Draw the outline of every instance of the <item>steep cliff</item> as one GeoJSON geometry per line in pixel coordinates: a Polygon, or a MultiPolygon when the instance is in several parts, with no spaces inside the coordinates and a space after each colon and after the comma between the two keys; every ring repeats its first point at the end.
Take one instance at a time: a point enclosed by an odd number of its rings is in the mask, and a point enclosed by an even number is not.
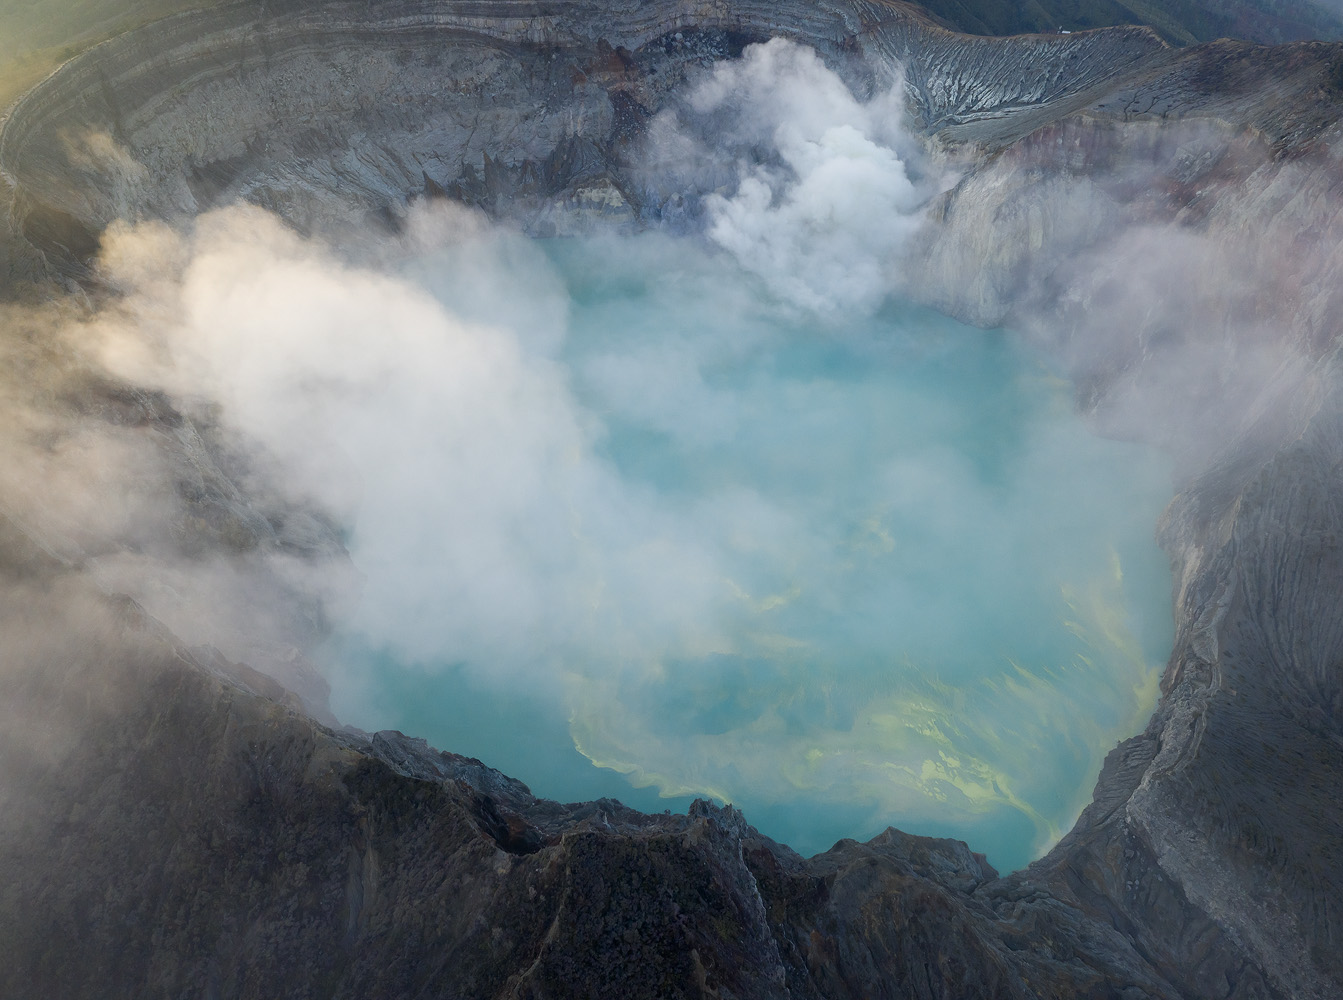
{"type": "MultiPolygon", "coordinates": [[[[804,4],[425,2],[231,4],[114,39],[69,64],[15,107],[0,133],[0,166],[12,199],[0,255],[11,290],[83,279],[100,229],[116,218],[181,217],[242,197],[316,231],[399,223],[408,197],[454,195],[540,232],[693,223],[706,175],[637,156],[652,114],[675,103],[688,72],[775,33],[811,43],[863,94],[904,73],[911,117],[935,161],[958,173],[906,267],[908,293],[973,322],[1015,325],[1053,352],[1075,377],[1081,406],[1105,433],[1153,436],[1188,469],[1160,530],[1175,571],[1176,638],[1158,711],[1144,732],[1113,751],[1079,825],[1040,863],[1002,879],[962,845],[890,833],[807,860],[757,835],[737,814],[703,806],[686,817],[640,817],[611,802],[561,807],[480,766],[396,735],[330,731],[282,703],[273,681],[208,650],[187,650],[135,608],[81,592],[56,539],[5,515],[7,564],[25,577],[11,619],[46,622],[0,677],[41,724],[9,722],[0,739],[7,781],[0,934],[8,946],[6,996],[162,992],[209,995],[1329,997],[1342,994],[1343,770],[1339,533],[1343,437],[1336,360],[1343,275],[1343,46],[1216,43],[1175,53],[1144,29],[1000,39],[958,37],[905,5],[832,1],[804,4]],[[52,648],[49,636],[84,632],[91,621],[99,643],[52,648]]],[[[164,446],[215,477],[172,486],[181,509],[219,515],[181,520],[183,540],[241,518],[248,552],[306,537],[305,559],[333,557],[330,529],[285,532],[282,515],[238,487],[241,477],[205,424],[164,446]]],[[[151,401],[137,419],[147,434],[198,423],[151,401]]],[[[125,406],[96,409],[86,419],[115,422],[125,406]]]]}
{"type": "Polygon", "coordinates": [[[1314,38],[1337,39],[1343,29],[1336,10],[1321,2],[1273,3],[1251,0],[1217,4],[1196,0],[1177,0],[1154,7],[1144,3],[1121,0],[1094,0],[1080,3],[1054,2],[1019,4],[980,0],[934,0],[924,6],[957,29],[978,34],[995,35],[1087,29],[1118,25],[1143,24],[1154,27],[1167,41],[1181,45],[1230,37],[1271,44],[1314,38]]]}

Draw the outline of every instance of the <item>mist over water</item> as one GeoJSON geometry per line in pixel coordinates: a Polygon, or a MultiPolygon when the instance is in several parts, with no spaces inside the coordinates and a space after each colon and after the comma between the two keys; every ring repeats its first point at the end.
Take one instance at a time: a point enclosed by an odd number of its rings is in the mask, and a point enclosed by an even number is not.
{"type": "MultiPolygon", "coordinates": [[[[1139,727],[1155,702],[1157,669],[1170,643],[1169,573],[1151,535],[1170,488],[1167,465],[1151,451],[1094,437],[1072,413],[1070,388],[1004,333],[978,331],[893,299],[872,315],[833,323],[779,304],[767,284],[700,242],[662,238],[556,241],[506,250],[519,287],[479,295],[480,248],[447,248],[408,264],[404,273],[481,324],[506,323],[529,287],[549,289],[560,311],[524,351],[565,387],[574,448],[525,502],[545,531],[515,553],[508,588],[466,598],[475,627],[430,606],[476,582],[459,567],[413,568],[461,545],[423,538],[421,555],[390,552],[378,483],[369,482],[350,548],[360,569],[387,561],[392,578],[370,572],[364,607],[331,649],[336,714],[362,727],[399,728],[522,777],[538,794],[568,800],[610,795],[647,809],[683,808],[691,795],[735,801],[762,830],[807,853],[825,849],[842,836],[872,836],[887,825],[967,839],[1003,869],[1021,866],[1065,830],[1087,799],[1103,753],[1139,727]],[[429,588],[415,620],[382,603],[406,597],[398,566],[429,588]]],[[[443,536],[490,537],[499,516],[447,510],[434,528],[443,536]]],[[[517,442],[500,437],[492,453],[506,463],[517,442]]]]}
{"type": "Polygon", "coordinates": [[[963,837],[1001,869],[1020,867],[1064,832],[1086,801],[1105,752],[1139,728],[1155,703],[1158,668],[1170,644],[1170,575],[1152,535],[1170,488],[1169,469],[1154,452],[1092,436],[1073,413],[1071,388],[1004,333],[973,330],[899,300],[900,256],[940,178],[909,167],[896,87],[860,104],[810,51],[775,40],[709,72],[682,108],[658,115],[648,156],[668,178],[702,161],[736,182],[704,185],[702,237],[640,236],[531,241],[457,205],[414,206],[401,234],[337,248],[298,235],[269,213],[241,206],[205,214],[184,230],[151,223],[110,227],[100,257],[104,280],[123,294],[78,331],[114,376],[208,414],[256,484],[279,494],[288,511],[319,511],[343,528],[360,584],[287,553],[155,561],[131,550],[96,561],[103,587],[131,594],[186,641],[213,644],[241,660],[258,619],[258,579],[316,597],[341,629],[321,652],[336,716],[363,729],[398,728],[521,777],[541,796],[572,800],[611,795],[650,810],[706,795],[736,803],[766,832],[807,853],[896,824],[909,832],[963,837]]]}

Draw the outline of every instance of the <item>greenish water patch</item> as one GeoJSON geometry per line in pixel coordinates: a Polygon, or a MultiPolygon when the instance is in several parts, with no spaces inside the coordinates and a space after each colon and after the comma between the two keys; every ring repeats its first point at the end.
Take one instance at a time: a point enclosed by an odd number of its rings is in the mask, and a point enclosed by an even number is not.
{"type": "MultiPolygon", "coordinates": [[[[358,620],[331,647],[337,714],[364,728],[397,728],[503,769],[550,799],[617,797],[644,810],[684,809],[693,795],[733,801],[765,832],[808,854],[847,836],[867,839],[887,826],[966,839],[1003,871],[1026,864],[1064,831],[1088,799],[1104,753],[1140,727],[1155,703],[1157,674],[1171,643],[1169,571],[1152,529],[1171,489],[1167,464],[1148,449],[1093,437],[1072,412],[1070,387],[1006,333],[978,331],[898,300],[873,315],[825,325],[780,307],[727,258],[691,242],[649,237],[622,241],[560,241],[507,251],[526,258],[513,287],[483,295],[466,251],[445,251],[406,270],[453,311],[475,323],[518,324],[518,303],[547,288],[545,318],[518,333],[524,349],[561,378],[585,435],[544,504],[556,535],[531,540],[526,603],[565,608],[560,625],[501,608],[499,637],[410,658],[377,628],[358,620]]],[[[356,565],[378,554],[361,546],[362,524],[351,542],[356,565]]],[[[476,525],[457,521],[442,532],[474,532],[476,525]]]]}

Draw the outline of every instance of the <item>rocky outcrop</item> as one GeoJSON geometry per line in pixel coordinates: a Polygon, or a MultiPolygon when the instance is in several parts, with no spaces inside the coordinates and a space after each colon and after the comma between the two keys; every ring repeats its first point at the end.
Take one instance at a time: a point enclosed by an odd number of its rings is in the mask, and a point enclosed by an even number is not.
{"type": "Polygon", "coordinates": [[[1328,10],[1326,4],[1300,0],[1273,3],[1268,0],[1231,0],[1219,4],[1204,0],[1171,0],[1157,9],[1116,0],[1101,0],[1078,4],[1046,0],[1026,6],[957,0],[931,0],[927,8],[961,31],[987,35],[1009,35],[1033,32],[1053,32],[1061,28],[1074,30],[1135,23],[1148,24],[1159,30],[1168,41],[1181,45],[1230,37],[1271,44],[1310,39],[1338,39],[1343,33],[1337,12],[1328,10]]]}
{"type": "Polygon", "coordinates": [[[1343,48],[1309,43],[1270,49],[1225,42],[1174,53],[1144,30],[983,40],[950,34],[903,5],[858,2],[776,3],[322,3],[287,0],[213,8],[115,39],[72,62],[15,108],[0,135],[0,167],[11,188],[10,232],[0,257],[14,279],[87,279],[87,252],[100,228],[116,216],[180,216],[241,196],[313,229],[397,222],[408,196],[457,196],[543,232],[691,220],[703,177],[651,172],[635,155],[652,114],[672,105],[692,70],[775,32],[813,43],[861,93],[886,84],[903,62],[913,121],[959,182],[930,207],[930,225],[907,270],[910,293],[968,320],[1023,329],[1069,366],[1083,407],[1106,433],[1148,436],[1174,452],[1186,470],[1160,531],[1174,568],[1177,635],[1158,710],[1145,731],[1113,751],[1079,825],[1040,863],[1002,879],[962,845],[891,833],[805,860],[759,836],[734,812],[698,806],[688,817],[641,817],[611,802],[561,807],[482,767],[398,736],[329,730],[278,702],[265,679],[208,650],[186,650],[134,609],[71,593],[53,546],[8,520],[5,544],[28,569],[29,616],[53,593],[97,624],[98,651],[35,644],[0,676],[49,723],[41,740],[17,721],[4,729],[5,814],[0,934],[8,945],[6,996],[159,992],[213,995],[690,996],[1334,997],[1343,993],[1338,900],[1343,898],[1343,634],[1340,630],[1343,412],[1337,381],[1343,268],[1343,48]],[[91,690],[150,692],[145,700],[87,697],[91,690]]]}
{"type": "Polygon", "coordinates": [[[1093,924],[1040,889],[984,892],[997,874],[965,845],[889,832],[863,846],[847,841],[809,862],[758,834],[734,811],[699,802],[687,815],[642,816],[610,800],[571,806],[535,799],[523,785],[484,766],[394,733],[334,732],[269,696],[267,678],[206,650],[187,650],[127,601],[110,601],[57,574],[16,592],[1,613],[7,636],[44,625],[2,674],[6,703],[41,721],[41,738],[11,717],[0,730],[3,812],[0,833],[0,936],[10,960],[0,967],[0,990],[6,997],[171,995],[224,996],[714,997],[1179,996],[1118,931],[1093,924]],[[51,642],[63,630],[80,638],[51,642]]]}
{"type": "Polygon", "coordinates": [[[231,5],[209,13],[178,16],[105,43],[68,65],[15,106],[0,136],[0,169],[18,192],[13,217],[27,243],[39,245],[61,269],[76,268],[101,226],[116,218],[187,215],[240,197],[274,209],[306,228],[396,219],[410,193],[449,193],[520,218],[535,232],[563,231],[589,222],[594,212],[631,226],[660,218],[666,200],[684,193],[639,176],[630,156],[651,115],[666,104],[689,73],[777,33],[802,38],[839,60],[860,91],[891,81],[896,59],[908,63],[920,113],[930,127],[1078,97],[1093,86],[1165,47],[1146,29],[1000,40],[971,39],[937,28],[911,6],[865,2],[705,5],[675,2],[616,6],[451,3],[404,0],[366,4],[289,2],[231,5]]]}
{"type": "Polygon", "coordinates": [[[1047,884],[1069,903],[1131,933],[1141,950],[1193,995],[1336,995],[1341,979],[1333,958],[1339,927],[1328,903],[1340,890],[1338,816],[1340,728],[1333,615],[1343,583],[1330,540],[1338,517],[1337,346],[1343,327],[1333,306],[1340,280],[1340,94],[1330,81],[1343,56],[1338,47],[1308,45],[1269,51],[1221,42],[1146,69],[1081,110],[1030,132],[969,172],[939,206],[919,281],[944,308],[987,324],[1006,322],[1031,331],[1071,365],[1084,407],[1111,433],[1153,434],[1193,471],[1163,519],[1161,538],[1175,568],[1177,637],[1159,708],[1145,733],[1116,750],[1101,777],[1095,804],[1049,857],[1009,880],[1047,884]]]}

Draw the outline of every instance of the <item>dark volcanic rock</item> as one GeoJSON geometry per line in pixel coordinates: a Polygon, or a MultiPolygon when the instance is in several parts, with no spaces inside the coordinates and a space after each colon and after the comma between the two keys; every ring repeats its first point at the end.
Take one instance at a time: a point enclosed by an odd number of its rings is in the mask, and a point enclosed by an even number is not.
{"type": "MultiPolygon", "coordinates": [[[[544,233],[694,221],[694,201],[713,174],[648,170],[635,155],[646,125],[697,69],[774,33],[812,43],[864,94],[905,70],[910,112],[933,158],[959,171],[959,183],[937,200],[909,272],[910,293],[968,320],[1019,327],[1053,352],[1077,380],[1080,404],[1107,433],[1154,436],[1187,464],[1160,534],[1175,571],[1176,642],[1151,724],[1108,757],[1091,805],[1056,849],[1026,870],[1001,878],[964,845],[890,832],[807,860],[759,835],[735,812],[699,805],[687,816],[642,816],[612,802],[560,806],[484,766],[400,735],[330,730],[298,711],[272,679],[211,650],[189,650],[131,605],[92,595],[72,580],[82,557],[60,537],[0,511],[0,547],[17,595],[1,612],[7,637],[0,737],[0,992],[6,996],[897,997],[1331,998],[1343,995],[1343,625],[1343,400],[1337,382],[1343,280],[1342,47],[1312,44],[1265,48],[1225,41],[1174,53],[1146,30],[999,39],[958,37],[903,5],[862,2],[641,4],[280,0],[222,6],[117,38],[73,61],[14,108],[0,135],[0,161],[10,201],[0,255],[9,283],[88,280],[91,241],[115,217],[180,217],[240,197],[272,208],[308,230],[398,223],[408,197],[458,197],[544,233]]],[[[87,407],[87,419],[160,435],[184,510],[179,537],[339,561],[337,534],[255,495],[206,420],[120,386],[88,386],[58,405],[87,407]]],[[[316,610],[280,629],[299,645],[322,627],[316,610]]]]}
{"type": "Polygon", "coordinates": [[[758,834],[734,811],[699,802],[686,816],[643,816],[611,801],[566,806],[534,798],[523,785],[470,759],[439,753],[398,733],[332,732],[268,696],[269,679],[183,649],[132,604],[108,600],[56,575],[22,592],[2,612],[7,636],[31,632],[3,673],[5,703],[42,722],[42,739],[11,717],[0,732],[5,818],[0,831],[0,930],[9,960],[0,969],[0,993],[7,997],[172,995],[237,996],[703,997],[1120,996],[1126,983],[1151,996],[1176,995],[1110,930],[1102,954],[1086,937],[1101,933],[1055,902],[1056,915],[1037,897],[999,917],[994,896],[979,898],[997,874],[962,844],[887,832],[865,846],[846,841],[809,862],[758,834]],[[1050,922],[1067,956],[1040,955],[1039,927],[1050,922]]]}

